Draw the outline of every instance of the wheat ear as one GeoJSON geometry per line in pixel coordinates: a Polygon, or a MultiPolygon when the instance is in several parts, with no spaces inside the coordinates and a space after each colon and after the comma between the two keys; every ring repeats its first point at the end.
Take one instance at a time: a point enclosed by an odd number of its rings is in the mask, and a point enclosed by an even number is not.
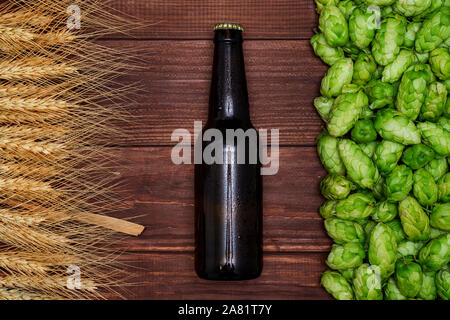
{"type": "Polygon", "coordinates": [[[0,79],[12,81],[31,80],[49,79],[62,77],[74,74],[78,72],[77,68],[66,63],[55,63],[50,59],[38,57],[39,58],[24,58],[12,61],[6,61],[0,62],[0,79]]]}
{"type": "Polygon", "coordinates": [[[45,295],[19,289],[14,289],[0,288],[0,299],[7,300],[14,300],[12,301],[21,300],[58,300],[62,298],[57,296],[58,295],[53,296],[45,295]]]}

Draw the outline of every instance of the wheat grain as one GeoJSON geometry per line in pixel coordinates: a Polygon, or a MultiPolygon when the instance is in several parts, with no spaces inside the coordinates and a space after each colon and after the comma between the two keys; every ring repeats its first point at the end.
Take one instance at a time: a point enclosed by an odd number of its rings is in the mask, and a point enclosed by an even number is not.
{"type": "Polygon", "coordinates": [[[45,201],[55,201],[61,196],[61,192],[53,188],[49,183],[45,182],[39,181],[23,178],[0,178],[0,195],[9,198],[26,200],[45,201]]]}
{"type": "Polygon", "coordinates": [[[0,79],[12,81],[30,80],[49,79],[62,77],[78,73],[78,69],[75,67],[66,63],[55,63],[50,59],[38,57],[26,58],[11,61],[6,61],[0,62],[0,79]]]}
{"type": "Polygon", "coordinates": [[[40,224],[45,221],[45,217],[40,216],[22,215],[21,214],[16,212],[15,214],[5,209],[0,209],[0,221],[4,223],[4,224],[8,224],[10,223],[20,225],[29,225],[27,226],[33,225],[35,226],[40,224]]]}
{"type": "MultiPolygon", "coordinates": [[[[54,290],[59,291],[74,290],[69,288],[68,287],[68,277],[42,277],[32,276],[28,277],[20,276],[8,276],[4,277],[0,277],[0,287],[7,288],[19,288],[31,290],[35,289],[51,291],[54,290]]],[[[82,279],[80,283],[81,287],[77,290],[92,292],[94,292],[97,288],[96,284],[92,281],[87,279],[82,279]]]]}
{"type": "Polygon", "coordinates": [[[11,138],[0,138],[0,148],[9,151],[17,151],[21,153],[17,154],[5,154],[5,156],[12,157],[16,156],[20,158],[27,157],[26,154],[22,154],[22,152],[30,152],[31,154],[48,156],[51,155],[59,155],[64,149],[64,145],[55,143],[51,143],[39,142],[32,140],[19,139],[11,138]]]}
{"type": "Polygon", "coordinates": [[[0,222],[0,237],[3,243],[26,250],[38,250],[48,252],[57,252],[68,248],[70,242],[64,237],[53,233],[47,232],[44,230],[37,230],[30,227],[18,226],[14,224],[6,225],[0,222]]]}
{"type": "Polygon", "coordinates": [[[0,288],[0,299],[3,300],[57,300],[62,298],[57,296],[58,295],[53,296],[45,295],[37,293],[27,291],[19,289],[10,289],[0,288]]]}
{"type": "Polygon", "coordinates": [[[38,27],[44,27],[49,25],[53,22],[53,17],[42,14],[38,14],[34,11],[26,10],[22,9],[20,10],[16,10],[10,7],[7,7],[2,9],[0,12],[0,19],[1,23],[5,25],[16,26],[21,26],[25,24],[38,27]]]}
{"type": "Polygon", "coordinates": [[[0,266],[4,271],[13,272],[18,272],[25,275],[42,274],[46,274],[49,269],[46,265],[36,261],[29,260],[23,257],[21,257],[17,254],[10,254],[6,253],[6,254],[2,253],[0,256],[0,266]]]}
{"type": "Polygon", "coordinates": [[[53,111],[60,112],[66,110],[70,107],[73,107],[73,105],[67,103],[67,102],[60,100],[48,98],[30,98],[10,97],[5,98],[0,98],[0,110],[11,111],[20,111],[24,112],[27,111],[46,112],[53,111]]]}
{"type": "Polygon", "coordinates": [[[29,177],[37,179],[47,180],[53,178],[62,174],[61,170],[54,166],[41,164],[38,168],[34,164],[29,164],[25,162],[21,162],[17,163],[9,161],[9,162],[0,163],[0,174],[4,177],[29,177]]]}

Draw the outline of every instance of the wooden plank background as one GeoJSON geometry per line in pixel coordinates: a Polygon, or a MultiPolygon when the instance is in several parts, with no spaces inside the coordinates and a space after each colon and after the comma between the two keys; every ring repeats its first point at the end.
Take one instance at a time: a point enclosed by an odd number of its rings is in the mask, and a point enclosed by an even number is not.
{"type": "Polygon", "coordinates": [[[123,81],[139,81],[144,89],[135,106],[130,106],[130,111],[137,119],[128,125],[129,138],[118,142],[120,157],[132,165],[123,169],[122,176],[128,186],[126,215],[139,217],[134,220],[148,227],[142,237],[125,239],[117,244],[118,249],[126,249],[133,253],[136,278],[142,285],[131,287],[125,297],[136,299],[329,299],[328,295],[319,285],[320,274],[325,268],[324,261],[331,242],[323,231],[322,222],[317,210],[322,201],[318,189],[319,180],[325,173],[320,164],[315,149],[315,138],[321,130],[322,124],[312,105],[313,98],[318,95],[318,86],[326,68],[313,54],[308,41],[317,22],[313,0],[170,0],[115,0],[112,7],[125,14],[137,17],[150,25],[146,28],[131,31],[129,37],[119,36],[102,40],[106,46],[135,48],[145,62],[145,68],[126,77],[123,81]],[[280,172],[275,176],[264,177],[264,268],[262,276],[256,280],[241,282],[214,282],[201,280],[194,274],[194,209],[193,166],[172,164],[170,158],[172,143],[170,139],[171,132],[179,127],[193,130],[193,121],[206,120],[212,61],[212,28],[215,22],[236,21],[245,26],[245,52],[252,118],[256,128],[280,128],[280,172]]]}

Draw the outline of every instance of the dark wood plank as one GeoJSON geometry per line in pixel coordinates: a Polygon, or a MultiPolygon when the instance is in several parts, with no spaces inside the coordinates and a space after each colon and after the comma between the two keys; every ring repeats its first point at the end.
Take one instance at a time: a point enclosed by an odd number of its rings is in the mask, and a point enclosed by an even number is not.
{"type": "Polygon", "coordinates": [[[229,21],[242,23],[246,30],[246,38],[251,39],[304,39],[312,36],[312,28],[317,25],[317,17],[315,13],[315,5],[313,0],[253,0],[249,1],[231,0],[219,0],[213,1],[198,0],[116,0],[110,6],[149,25],[139,30],[134,30],[129,33],[135,37],[149,39],[209,39],[212,33],[212,29],[215,23],[229,21]]]}
{"type": "Polygon", "coordinates": [[[135,277],[132,281],[136,281],[142,285],[127,288],[126,297],[132,299],[169,299],[184,300],[207,299],[265,299],[284,300],[307,299],[328,299],[331,297],[319,286],[320,274],[325,270],[324,261],[327,255],[323,253],[269,254],[265,255],[262,275],[257,279],[248,281],[232,282],[222,282],[202,280],[197,277],[194,271],[194,261],[193,254],[176,254],[140,253],[126,258],[131,258],[135,261],[131,264],[136,268],[128,268],[135,277]]]}
{"type": "MultiPolygon", "coordinates": [[[[193,130],[193,121],[198,120],[205,120],[207,115],[209,90],[211,73],[213,44],[209,41],[132,41],[124,43],[118,42],[104,42],[111,47],[130,46],[143,53],[142,58],[144,62],[143,70],[123,79],[123,81],[140,82],[143,92],[137,100],[138,107],[130,107],[130,111],[137,119],[128,125],[129,137],[120,143],[131,145],[171,145],[171,135],[174,129],[183,128],[193,130]]],[[[252,116],[255,127],[270,129],[278,128],[280,132],[280,144],[285,145],[296,145],[311,146],[315,144],[316,136],[320,133],[322,124],[312,104],[314,97],[319,96],[319,85],[326,68],[313,54],[308,41],[250,41],[245,43],[247,73],[252,116]]]]}
{"type": "MultiPolygon", "coordinates": [[[[159,252],[193,252],[194,242],[194,180],[193,165],[174,165],[171,161],[171,149],[162,147],[155,148],[128,148],[118,150],[120,157],[133,166],[124,169],[122,175],[128,189],[129,198],[127,205],[126,216],[141,216],[134,220],[148,227],[139,238],[130,239],[117,245],[118,248],[134,251],[159,252]]],[[[328,252],[331,242],[323,230],[323,222],[317,210],[323,201],[320,196],[318,188],[320,179],[325,173],[320,164],[314,148],[280,148],[280,170],[276,176],[264,176],[264,251],[269,252],[328,252]]]]}

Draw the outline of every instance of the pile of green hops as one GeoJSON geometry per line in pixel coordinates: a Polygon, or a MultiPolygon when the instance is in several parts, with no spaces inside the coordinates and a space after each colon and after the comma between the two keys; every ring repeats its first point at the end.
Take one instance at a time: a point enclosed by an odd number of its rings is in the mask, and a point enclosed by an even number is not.
{"type": "Polygon", "coordinates": [[[321,83],[320,96],[314,100],[314,105],[325,124],[325,129],[318,139],[318,154],[328,174],[320,184],[321,193],[327,199],[320,209],[326,231],[334,242],[326,262],[329,269],[322,274],[321,285],[335,298],[344,300],[395,300],[418,299],[429,300],[450,298],[450,176],[448,168],[450,160],[450,9],[450,0],[315,0],[320,16],[318,30],[311,40],[313,51],[330,67],[321,83]]]}

